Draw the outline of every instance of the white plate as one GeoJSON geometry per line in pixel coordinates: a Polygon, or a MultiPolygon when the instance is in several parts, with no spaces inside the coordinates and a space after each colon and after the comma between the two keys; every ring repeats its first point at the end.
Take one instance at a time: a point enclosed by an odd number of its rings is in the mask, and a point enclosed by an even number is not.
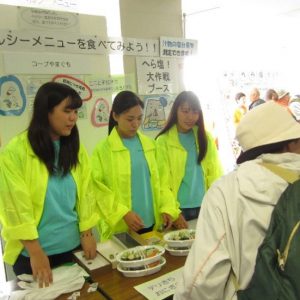
{"type": "Polygon", "coordinates": [[[169,248],[176,248],[191,247],[192,243],[194,242],[194,238],[190,238],[189,237],[192,235],[195,235],[195,230],[191,229],[182,229],[180,230],[172,231],[164,235],[164,240],[167,244],[169,248]],[[187,237],[190,239],[180,239],[184,237],[187,237]]]}
{"type": "Polygon", "coordinates": [[[140,277],[153,274],[161,270],[162,266],[166,263],[166,261],[164,257],[161,257],[158,265],[157,265],[153,267],[145,267],[144,265],[144,269],[140,270],[128,270],[126,267],[125,269],[119,264],[118,263],[117,270],[119,271],[126,277],[140,277]]]}
{"type": "Polygon", "coordinates": [[[158,245],[148,245],[146,246],[139,246],[132,248],[127,249],[121,252],[117,255],[117,260],[120,265],[124,268],[137,267],[144,266],[156,261],[160,260],[161,256],[165,252],[165,248],[158,245]],[[145,256],[152,251],[150,250],[152,249],[156,252],[158,252],[156,254],[148,257],[145,256]],[[128,256],[128,259],[123,258],[128,256]]]}
{"type": "Polygon", "coordinates": [[[176,256],[187,256],[190,250],[190,248],[188,249],[176,249],[170,248],[167,246],[165,247],[166,249],[171,255],[176,256]]]}

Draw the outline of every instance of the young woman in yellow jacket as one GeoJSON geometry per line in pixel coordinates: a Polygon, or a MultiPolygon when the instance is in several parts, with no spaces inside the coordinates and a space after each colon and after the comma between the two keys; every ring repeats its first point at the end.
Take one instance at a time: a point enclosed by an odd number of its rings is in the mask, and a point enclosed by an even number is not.
{"type": "Polygon", "coordinates": [[[164,176],[160,179],[155,154],[155,142],[138,131],[142,121],[143,111],[143,103],[138,96],[129,91],[122,91],[114,99],[109,121],[109,136],[99,143],[94,150],[92,157],[92,176],[101,217],[99,227],[102,241],[109,238],[115,233],[125,232],[130,229],[138,233],[143,233],[159,227],[163,224],[167,227],[171,226],[172,220],[178,217],[179,211],[176,207],[174,199],[171,191],[167,189],[167,184],[164,184],[164,176]]]}
{"type": "Polygon", "coordinates": [[[78,130],[76,126],[77,110],[82,104],[82,100],[75,90],[64,84],[50,82],[41,86],[36,95],[33,110],[33,115],[28,130],[15,137],[5,148],[0,156],[0,221],[2,225],[2,236],[6,242],[4,254],[4,261],[12,265],[17,276],[23,273],[32,274],[37,280],[40,287],[49,285],[52,281],[52,268],[58,265],[72,260],[72,251],[81,245],[87,258],[93,258],[96,254],[96,243],[90,229],[98,223],[98,215],[95,211],[95,200],[88,188],[90,180],[90,165],[87,153],[84,148],[79,142],[78,130]]]}
{"type": "Polygon", "coordinates": [[[164,173],[166,169],[169,171],[169,183],[175,199],[182,212],[179,217],[174,223],[174,226],[178,228],[187,228],[187,221],[198,217],[199,212],[202,200],[205,192],[216,179],[222,175],[222,168],[219,160],[216,146],[213,137],[205,130],[203,116],[199,100],[193,92],[187,91],[182,91],[176,98],[172,107],[167,123],[157,137],[157,160],[159,165],[159,169],[164,173]]]}

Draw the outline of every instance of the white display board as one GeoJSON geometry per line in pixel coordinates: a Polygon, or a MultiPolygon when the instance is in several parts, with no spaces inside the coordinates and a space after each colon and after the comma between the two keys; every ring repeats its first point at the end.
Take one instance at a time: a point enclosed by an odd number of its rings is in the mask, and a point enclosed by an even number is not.
{"type": "Polygon", "coordinates": [[[137,57],[136,60],[137,77],[138,85],[138,93],[142,95],[155,94],[174,94],[178,92],[179,70],[178,61],[175,59],[156,57],[137,57]]]}

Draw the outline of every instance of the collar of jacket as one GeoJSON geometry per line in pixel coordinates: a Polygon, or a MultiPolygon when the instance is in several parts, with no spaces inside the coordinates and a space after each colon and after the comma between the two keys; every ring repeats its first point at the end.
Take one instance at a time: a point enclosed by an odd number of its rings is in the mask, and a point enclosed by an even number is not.
{"type": "MultiPolygon", "coordinates": [[[[118,133],[115,126],[108,137],[108,140],[111,147],[112,151],[126,151],[128,150],[124,145],[121,138],[118,133]]],[[[155,148],[154,141],[144,135],[138,131],[137,134],[141,142],[144,152],[145,152],[156,149],[155,148]]]]}
{"type": "MultiPolygon", "coordinates": [[[[176,124],[168,131],[167,135],[168,134],[170,138],[169,140],[169,144],[172,146],[180,148],[184,150],[185,150],[183,146],[181,144],[179,138],[179,132],[178,132],[176,124]]],[[[195,138],[197,147],[198,149],[198,140],[197,133],[198,127],[196,126],[193,127],[193,131],[195,138]]]]}

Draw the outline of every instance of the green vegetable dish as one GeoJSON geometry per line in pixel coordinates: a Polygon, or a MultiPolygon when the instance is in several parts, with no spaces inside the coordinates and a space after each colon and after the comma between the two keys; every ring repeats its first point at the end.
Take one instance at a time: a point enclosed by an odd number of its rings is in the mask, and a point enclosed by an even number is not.
{"type": "Polygon", "coordinates": [[[195,239],[195,231],[180,231],[175,233],[171,236],[171,240],[190,240],[195,239]]]}
{"type": "Polygon", "coordinates": [[[154,248],[140,249],[135,249],[124,252],[121,257],[121,260],[126,261],[142,260],[143,259],[153,257],[160,253],[160,251],[156,248],[152,247],[154,248]]]}

